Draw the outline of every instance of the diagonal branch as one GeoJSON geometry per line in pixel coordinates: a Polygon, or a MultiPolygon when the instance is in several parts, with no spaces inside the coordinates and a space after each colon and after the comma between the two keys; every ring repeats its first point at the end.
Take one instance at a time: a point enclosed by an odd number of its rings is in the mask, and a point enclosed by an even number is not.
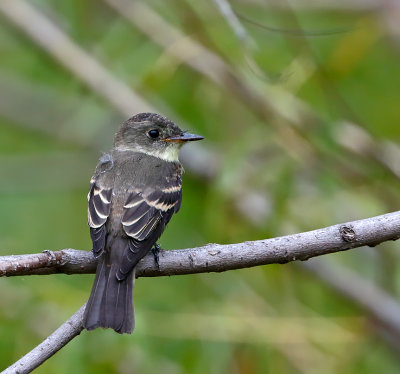
{"type": "MultiPolygon", "coordinates": [[[[285,263],[297,260],[306,260],[313,257],[363,246],[374,246],[387,240],[396,240],[400,238],[400,211],[356,221],[349,222],[307,232],[269,239],[224,245],[210,244],[202,247],[178,250],[161,251],[159,267],[156,266],[151,255],[146,256],[137,266],[136,276],[143,277],[190,274],[206,272],[217,272],[277,263],[285,263]]],[[[91,273],[95,272],[96,261],[90,252],[69,249],[52,252],[48,251],[36,254],[0,257],[0,276],[7,276],[64,273],[68,274],[91,273]]]]}
{"type": "Polygon", "coordinates": [[[76,313],[56,330],[41,343],[15,363],[0,373],[1,374],[16,374],[14,373],[22,374],[29,373],[35,369],[61,349],[74,338],[79,335],[82,330],[83,330],[82,323],[83,314],[85,309],[86,302],[76,313]]]}

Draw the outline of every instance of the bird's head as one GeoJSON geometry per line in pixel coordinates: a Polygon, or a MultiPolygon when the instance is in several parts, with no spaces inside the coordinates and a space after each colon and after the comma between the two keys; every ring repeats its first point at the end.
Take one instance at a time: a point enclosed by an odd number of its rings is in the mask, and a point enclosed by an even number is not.
{"type": "Polygon", "coordinates": [[[202,136],[192,134],[182,131],[175,123],[160,115],[153,113],[140,113],[125,121],[115,136],[115,146],[117,150],[128,150],[145,153],[168,161],[177,161],[179,151],[182,145],[188,141],[194,141],[203,139],[202,136]]]}

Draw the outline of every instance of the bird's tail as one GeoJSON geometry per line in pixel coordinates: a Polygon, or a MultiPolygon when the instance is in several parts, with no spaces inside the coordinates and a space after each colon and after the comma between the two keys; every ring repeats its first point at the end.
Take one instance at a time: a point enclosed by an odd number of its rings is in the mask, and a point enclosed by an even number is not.
{"type": "Polygon", "coordinates": [[[83,319],[83,326],[88,330],[92,330],[99,327],[104,328],[111,328],[120,333],[132,333],[134,329],[133,293],[134,277],[134,269],[124,280],[118,280],[116,275],[119,268],[118,262],[111,261],[108,254],[104,253],[99,259],[94,284],[86,308],[83,319]]]}

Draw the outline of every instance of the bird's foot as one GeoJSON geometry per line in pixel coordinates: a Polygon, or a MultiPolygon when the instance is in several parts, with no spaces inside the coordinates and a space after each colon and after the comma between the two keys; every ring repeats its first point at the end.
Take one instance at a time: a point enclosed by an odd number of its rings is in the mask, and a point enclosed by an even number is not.
{"type": "Polygon", "coordinates": [[[159,265],[159,254],[162,249],[160,245],[156,243],[152,248],[151,250],[153,254],[155,263],[158,269],[160,268],[159,265]]]}

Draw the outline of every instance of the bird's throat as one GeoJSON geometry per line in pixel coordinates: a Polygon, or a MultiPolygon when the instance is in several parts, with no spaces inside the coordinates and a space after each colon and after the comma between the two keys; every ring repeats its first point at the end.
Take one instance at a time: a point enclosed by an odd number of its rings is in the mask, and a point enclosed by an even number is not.
{"type": "Polygon", "coordinates": [[[174,143],[165,148],[161,149],[153,148],[155,149],[148,149],[143,147],[137,146],[133,148],[127,147],[117,147],[117,150],[122,151],[130,151],[142,153],[155,157],[159,158],[165,161],[172,162],[179,162],[179,153],[180,149],[183,144],[178,143],[174,143]]]}

